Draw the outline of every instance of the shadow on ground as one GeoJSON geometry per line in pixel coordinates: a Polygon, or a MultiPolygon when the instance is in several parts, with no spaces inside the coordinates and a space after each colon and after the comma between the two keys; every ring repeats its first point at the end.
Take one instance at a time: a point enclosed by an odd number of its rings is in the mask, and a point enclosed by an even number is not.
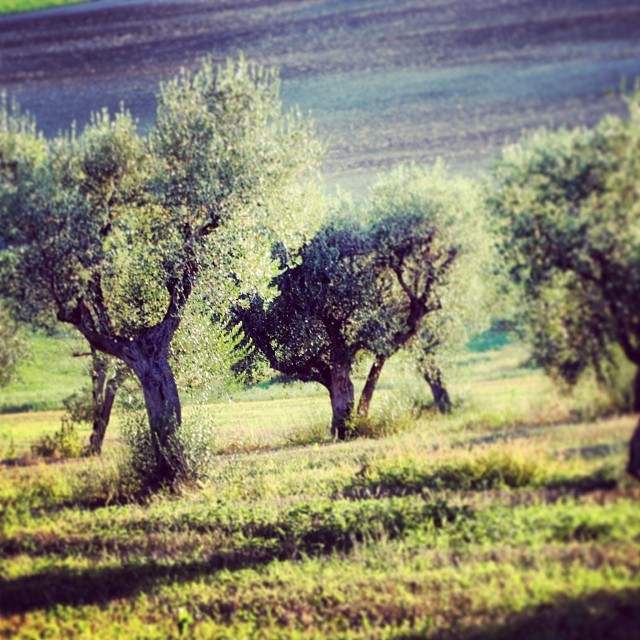
{"type": "Polygon", "coordinates": [[[274,559],[274,554],[265,551],[251,555],[244,552],[229,552],[217,553],[205,560],[170,565],[159,563],[135,563],[114,567],[73,570],[65,568],[53,569],[29,576],[0,581],[0,615],[9,616],[39,609],[49,609],[61,605],[71,606],[106,605],[112,600],[132,598],[141,592],[149,592],[164,584],[191,581],[224,569],[240,569],[259,566],[274,559]]]}
{"type": "Polygon", "coordinates": [[[561,598],[556,602],[542,604],[508,616],[499,622],[490,622],[485,625],[469,629],[451,628],[435,632],[416,632],[395,636],[397,640],[452,640],[515,640],[637,640],[640,627],[640,589],[625,589],[617,592],[598,592],[582,598],[561,598]]]}

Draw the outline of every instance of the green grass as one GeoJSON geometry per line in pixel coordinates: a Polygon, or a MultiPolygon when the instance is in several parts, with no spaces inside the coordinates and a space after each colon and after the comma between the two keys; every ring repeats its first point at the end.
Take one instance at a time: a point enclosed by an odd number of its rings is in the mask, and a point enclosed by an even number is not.
{"type": "Polygon", "coordinates": [[[41,334],[33,334],[29,339],[30,353],[18,370],[16,380],[0,390],[0,414],[29,411],[40,411],[62,409],[62,400],[80,387],[89,383],[88,370],[89,358],[72,356],[75,351],[81,353],[87,351],[86,343],[79,339],[46,336],[41,334]]]}
{"type": "MultiPolygon", "coordinates": [[[[104,457],[0,468],[0,637],[271,638],[463,638],[636,638],[640,615],[640,486],[624,475],[625,446],[636,422],[634,416],[616,415],[603,390],[589,382],[568,397],[537,371],[521,367],[527,353],[518,344],[495,344],[499,348],[464,353],[451,385],[455,406],[450,416],[415,409],[426,401],[426,387],[402,361],[389,368],[373,407],[380,420],[412,419],[409,427],[383,438],[334,443],[328,439],[329,399],[315,388],[268,386],[241,392],[234,400],[185,409],[186,420],[208,429],[215,455],[206,481],[177,495],[161,494],[141,499],[131,479],[122,475],[123,455],[116,421],[110,429],[104,457]]],[[[0,448],[18,455],[42,433],[60,428],[60,412],[6,414],[0,417],[0,448]]]]}
{"type": "Polygon", "coordinates": [[[32,11],[46,8],[57,7],[89,1],[87,0],[3,0],[0,3],[0,14],[9,14],[32,11]]]}

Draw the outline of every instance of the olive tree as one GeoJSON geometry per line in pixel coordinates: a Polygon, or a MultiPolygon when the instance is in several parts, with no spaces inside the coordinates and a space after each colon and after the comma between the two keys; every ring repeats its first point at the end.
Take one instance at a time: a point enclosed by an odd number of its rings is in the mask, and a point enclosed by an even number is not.
{"type": "Polygon", "coordinates": [[[46,316],[75,326],[92,348],[120,360],[133,371],[142,388],[155,454],[155,481],[169,484],[183,477],[185,469],[178,433],[181,422],[181,404],[170,358],[171,344],[190,308],[197,316],[226,295],[230,273],[236,290],[254,289],[274,274],[268,246],[271,231],[278,228],[278,236],[294,241],[295,216],[303,207],[301,182],[314,178],[320,149],[308,124],[296,114],[282,115],[277,75],[241,60],[218,67],[206,59],[196,72],[185,71],[160,87],[155,125],[146,135],[139,134],[133,118],[124,110],[112,117],[100,112],[83,131],[44,139],[31,118],[6,102],[0,113],[0,238],[3,293],[27,321],[46,316]]]}
{"type": "Polygon", "coordinates": [[[448,353],[460,346],[469,335],[484,328],[490,297],[487,280],[492,252],[492,240],[487,228],[480,191],[472,180],[449,174],[442,163],[427,167],[402,167],[381,178],[374,186],[368,216],[371,221],[369,227],[383,300],[380,312],[384,314],[385,331],[372,350],[374,357],[358,406],[358,414],[366,417],[376,384],[387,360],[401,349],[410,352],[433,394],[435,404],[442,413],[450,409],[450,399],[444,383],[442,365],[448,353]]]}
{"type": "Polygon", "coordinates": [[[354,409],[354,389],[352,371],[358,353],[370,347],[382,330],[378,312],[382,303],[370,242],[361,224],[352,219],[344,218],[327,222],[299,251],[295,266],[284,270],[272,282],[279,295],[269,303],[256,295],[237,308],[236,313],[244,331],[266,358],[272,368],[294,379],[319,383],[329,391],[332,409],[331,435],[344,440],[348,433],[348,421],[354,409]]]}
{"type": "MultiPolygon", "coordinates": [[[[506,148],[494,171],[489,201],[496,223],[503,235],[502,251],[514,283],[522,288],[522,309],[531,333],[534,356],[547,371],[571,384],[575,383],[586,370],[593,370],[601,380],[606,377],[614,361],[614,352],[617,347],[636,368],[632,392],[632,407],[640,411],[640,224],[640,93],[629,98],[630,118],[605,117],[596,128],[538,132],[525,136],[516,144],[506,148]]],[[[628,468],[635,476],[640,475],[640,444],[628,468]]]]}
{"type": "Polygon", "coordinates": [[[371,204],[333,219],[302,247],[295,267],[283,271],[272,283],[280,294],[269,306],[257,297],[237,311],[244,330],[274,369],[298,380],[319,382],[329,390],[333,412],[332,434],[340,439],[347,437],[349,420],[356,411],[352,374],[358,354],[369,353],[375,358],[356,409],[365,418],[380,374],[387,360],[401,349],[421,350],[421,357],[431,359],[430,379],[441,394],[436,399],[441,407],[445,406],[444,389],[434,355],[455,335],[452,327],[461,325],[470,314],[464,311],[465,306],[479,316],[483,305],[470,303],[479,294],[482,263],[474,259],[485,251],[483,224],[478,212],[478,198],[465,180],[449,178],[441,165],[430,168],[403,168],[377,183],[371,204]]]}

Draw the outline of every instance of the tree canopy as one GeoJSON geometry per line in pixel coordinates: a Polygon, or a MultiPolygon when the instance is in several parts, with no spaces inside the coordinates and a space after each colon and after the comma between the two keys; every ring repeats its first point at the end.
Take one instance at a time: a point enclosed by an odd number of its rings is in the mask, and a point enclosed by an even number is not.
{"type": "MultiPolygon", "coordinates": [[[[531,332],[534,354],[546,370],[574,384],[585,370],[592,369],[601,377],[607,376],[607,366],[612,360],[614,346],[618,345],[631,362],[640,367],[640,188],[640,94],[630,100],[630,120],[607,116],[593,129],[579,129],[550,132],[543,130],[527,136],[505,150],[494,170],[490,202],[495,221],[503,235],[502,249],[512,280],[522,287],[522,304],[531,332]]],[[[640,408],[640,390],[636,387],[635,408],[640,408]]]]}
{"type": "MultiPolygon", "coordinates": [[[[614,356],[617,348],[637,369],[632,395],[633,408],[640,409],[640,92],[628,98],[629,119],[607,116],[593,129],[562,130],[555,132],[542,130],[524,137],[516,144],[505,149],[502,158],[495,168],[489,202],[504,239],[502,249],[513,282],[522,287],[522,310],[531,334],[534,356],[547,371],[571,384],[575,383],[586,370],[594,370],[600,379],[608,378],[615,362],[614,356]]],[[[636,473],[640,473],[640,457],[636,462],[636,473]]]]}
{"type": "Polygon", "coordinates": [[[251,297],[246,304],[238,306],[236,312],[244,331],[267,359],[272,368],[292,378],[319,383],[329,390],[333,411],[332,433],[343,440],[346,436],[346,423],[352,412],[354,392],[350,374],[357,353],[372,346],[382,330],[377,313],[382,302],[372,258],[370,241],[363,232],[362,225],[354,219],[344,219],[328,221],[299,251],[295,266],[284,270],[271,282],[279,295],[270,303],[257,296],[251,297]]]}
{"type": "Polygon", "coordinates": [[[470,198],[474,191],[463,179],[450,179],[441,165],[430,168],[401,168],[378,182],[372,201],[363,207],[342,207],[299,252],[294,266],[285,270],[272,281],[279,294],[269,305],[256,296],[237,311],[244,330],[266,357],[273,368],[293,378],[320,383],[329,390],[333,410],[332,433],[339,438],[345,438],[355,406],[352,370],[359,352],[373,354],[375,361],[359,405],[360,413],[365,416],[379,375],[386,360],[399,350],[414,344],[433,355],[452,333],[451,326],[464,322],[463,308],[475,309],[475,316],[481,315],[481,305],[470,303],[473,296],[481,297],[480,290],[482,263],[478,258],[486,250],[480,198],[470,198]]]}
{"type": "Polygon", "coordinates": [[[172,342],[187,315],[198,317],[239,291],[260,290],[275,272],[268,240],[275,230],[280,241],[296,243],[299,224],[293,221],[313,207],[320,147],[309,124],[297,114],[282,115],[277,74],[240,59],[219,67],[205,59],[196,72],[185,71],[160,87],[155,126],[146,134],[139,133],[134,119],[123,109],[113,117],[105,111],[93,115],[90,123],[78,134],[73,130],[48,140],[39,133],[33,119],[5,100],[0,111],[0,272],[2,292],[18,314],[30,322],[62,321],[74,325],[93,348],[119,359],[133,370],[142,387],[155,449],[157,482],[173,482],[185,472],[176,432],[181,422],[181,408],[175,379],[169,359],[172,342]]]}
{"type": "Polygon", "coordinates": [[[429,167],[401,167],[380,178],[374,186],[368,213],[379,275],[385,294],[383,305],[387,329],[373,351],[375,358],[359,404],[359,413],[366,416],[373,389],[386,360],[402,349],[411,353],[419,369],[431,388],[436,406],[442,411],[448,411],[450,400],[444,384],[442,371],[449,355],[474,333],[485,328],[493,292],[488,283],[493,255],[493,238],[487,226],[484,206],[478,186],[472,180],[449,173],[441,162],[429,167]]]}

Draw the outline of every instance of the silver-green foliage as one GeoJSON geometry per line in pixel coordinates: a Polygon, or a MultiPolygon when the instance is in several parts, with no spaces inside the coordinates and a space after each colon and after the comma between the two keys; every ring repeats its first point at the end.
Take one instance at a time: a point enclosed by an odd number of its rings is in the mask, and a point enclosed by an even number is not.
{"type": "Polygon", "coordinates": [[[168,445],[172,450],[172,454],[179,452],[175,473],[185,482],[190,484],[199,482],[207,478],[211,470],[215,455],[215,424],[207,411],[193,411],[184,421],[179,430],[171,436],[171,440],[167,443],[154,442],[155,434],[149,431],[145,413],[138,411],[127,411],[120,424],[120,434],[125,447],[125,461],[120,473],[124,478],[132,474],[141,489],[153,484],[156,478],[158,449],[168,445]]]}
{"type": "MultiPolygon", "coordinates": [[[[26,321],[51,323],[56,320],[73,324],[94,348],[120,359],[133,370],[143,389],[149,421],[159,451],[169,452],[168,444],[182,419],[171,356],[194,351],[193,341],[198,341],[200,350],[216,346],[224,350],[235,338],[211,337],[205,326],[240,292],[263,291],[278,267],[271,259],[271,237],[295,246],[304,217],[315,212],[317,165],[320,149],[309,124],[296,114],[282,115],[277,75],[240,59],[219,67],[205,59],[197,72],[185,72],[161,86],[155,127],[142,136],[130,114],[123,109],[113,117],[105,111],[95,114],[85,129],[47,139],[38,132],[34,120],[6,100],[0,108],[0,281],[2,292],[26,321]]],[[[180,450],[173,461],[159,456],[160,476],[172,481],[180,450]]],[[[182,372],[189,385],[195,376],[182,372]]]]}
{"type": "Polygon", "coordinates": [[[474,334],[486,328],[495,295],[491,283],[491,272],[494,253],[494,238],[488,227],[485,209],[478,186],[473,180],[448,172],[444,165],[439,162],[432,166],[422,167],[415,166],[401,167],[380,178],[374,186],[369,215],[377,261],[384,284],[385,300],[382,309],[386,316],[385,342],[378,345],[376,353],[392,355],[400,348],[407,349],[413,354],[422,369],[446,366],[450,355],[474,334]]]}
{"type": "MultiPolygon", "coordinates": [[[[333,412],[332,432],[340,438],[347,436],[347,424],[355,407],[351,374],[357,355],[366,352],[376,356],[376,376],[386,360],[401,349],[411,349],[432,360],[469,327],[477,326],[486,314],[485,282],[491,245],[477,188],[469,181],[449,176],[442,165],[423,168],[403,167],[382,178],[375,186],[371,202],[354,203],[346,199],[340,200],[330,219],[299,251],[296,264],[272,280],[280,295],[268,305],[257,296],[237,311],[245,330],[275,369],[299,380],[319,382],[329,390],[333,412]]],[[[367,405],[377,379],[370,375],[359,409],[367,405]]]]}
{"type": "MultiPolygon", "coordinates": [[[[616,349],[620,348],[629,361],[640,367],[640,164],[640,92],[629,98],[629,119],[607,116],[593,129],[562,130],[555,132],[543,130],[524,136],[517,144],[507,147],[494,169],[489,201],[496,223],[503,235],[502,251],[512,278],[522,293],[522,313],[529,328],[535,357],[548,371],[572,384],[588,369],[595,370],[600,378],[608,378],[616,349]]],[[[640,406],[640,373],[636,379],[636,406],[640,406]]]]}

